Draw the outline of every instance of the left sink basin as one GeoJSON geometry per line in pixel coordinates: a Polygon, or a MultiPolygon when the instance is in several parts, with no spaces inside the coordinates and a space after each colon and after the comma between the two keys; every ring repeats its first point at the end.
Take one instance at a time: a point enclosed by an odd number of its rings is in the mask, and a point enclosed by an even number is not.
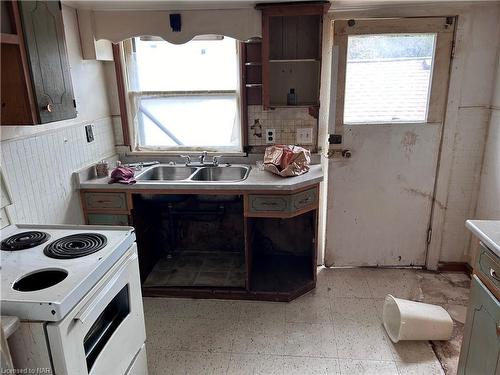
{"type": "Polygon", "coordinates": [[[196,168],[184,166],[175,166],[157,165],[145,170],[136,176],[136,181],[176,181],[185,180],[189,178],[196,170],[196,168]]]}

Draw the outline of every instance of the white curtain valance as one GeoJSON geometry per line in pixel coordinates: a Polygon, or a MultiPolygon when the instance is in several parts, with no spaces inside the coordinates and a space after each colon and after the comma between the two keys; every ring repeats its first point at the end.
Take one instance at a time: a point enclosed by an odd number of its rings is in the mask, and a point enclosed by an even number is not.
{"type": "Polygon", "coordinates": [[[261,24],[261,12],[254,9],[224,9],[222,10],[211,10],[159,11],[109,11],[105,10],[89,11],[88,21],[95,40],[105,39],[117,43],[135,36],[158,36],[172,43],[179,44],[187,42],[197,35],[218,34],[241,40],[246,40],[256,37],[261,37],[262,33],[261,24]],[[181,20],[182,28],[180,32],[173,32],[170,26],[169,14],[181,14],[181,20]]]}

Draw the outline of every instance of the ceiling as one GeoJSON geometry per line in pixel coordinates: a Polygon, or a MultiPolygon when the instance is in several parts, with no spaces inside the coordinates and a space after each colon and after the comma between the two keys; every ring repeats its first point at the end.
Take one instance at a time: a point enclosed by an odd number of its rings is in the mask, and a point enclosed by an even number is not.
{"type": "MultiPolygon", "coordinates": [[[[63,3],[69,6],[80,9],[105,10],[178,10],[201,9],[228,9],[253,8],[258,3],[272,3],[305,1],[303,0],[273,0],[267,1],[263,0],[259,1],[241,0],[168,0],[63,0],[63,3]]],[[[499,0],[471,0],[467,1],[447,0],[346,0],[330,0],[333,10],[364,8],[369,8],[379,6],[385,6],[418,5],[429,4],[429,6],[434,6],[440,4],[446,4],[457,3],[455,4],[474,3],[499,2],[499,0]]],[[[313,0],[304,0],[307,1],[315,1],[313,0]]]]}
{"type": "MultiPolygon", "coordinates": [[[[267,2],[265,1],[231,0],[226,1],[220,0],[218,1],[212,0],[142,0],[144,1],[137,0],[63,0],[63,4],[80,9],[107,10],[178,10],[201,9],[227,9],[250,8],[254,8],[257,3],[267,2]]],[[[276,3],[281,2],[296,2],[302,0],[273,0],[268,2],[276,3]]]]}

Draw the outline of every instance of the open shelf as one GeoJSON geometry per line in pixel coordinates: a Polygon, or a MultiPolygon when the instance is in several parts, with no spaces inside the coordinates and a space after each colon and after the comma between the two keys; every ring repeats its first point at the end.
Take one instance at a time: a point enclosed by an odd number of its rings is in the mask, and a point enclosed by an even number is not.
{"type": "Polygon", "coordinates": [[[304,290],[309,286],[314,285],[315,279],[315,266],[316,260],[315,237],[316,229],[315,225],[316,211],[310,211],[301,215],[286,219],[265,217],[251,219],[248,224],[251,235],[251,257],[249,271],[249,289],[251,293],[268,293],[292,296],[304,290]]]}
{"type": "Polygon", "coordinates": [[[260,255],[255,257],[252,267],[252,275],[250,285],[250,292],[281,293],[292,294],[301,289],[308,284],[314,282],[313,275],[311,271],[311,260],[310,256],[296,256],[284,254],[276,254],[272,255],[260,255]]]}
{"type": "Polygon", "coordinates": [[[1,33],[0,36],[0,40],[2,44],[12,44],[17,45],[20,43],[19,40],[19,36],[16,34],[5,33],[1,33]]]}

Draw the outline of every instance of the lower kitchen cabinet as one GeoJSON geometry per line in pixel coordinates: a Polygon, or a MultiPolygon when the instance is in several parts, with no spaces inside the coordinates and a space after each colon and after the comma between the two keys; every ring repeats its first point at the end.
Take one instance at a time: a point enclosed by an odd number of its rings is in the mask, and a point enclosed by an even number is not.
{"type": "Polygon", "coordinates": [[[495,375],[500,374],[500,303],[496,298],[486,287],[475,274],[472,280],[470,298],[459,364],[458,375],[495,375]]]}
{"type": "Polygon", "coordinates": [[[168,296],[289,301],[313,289],[316,281],[318,186],[313,185],[293,191],[282,191],[251,192],[232,191],[210,194],[206,191],[179,192],[130,190],[126,192],[111,190],[81,190],[81,200],[87,224],[102,225],[134,225],[137,240],[142,287],[144,296],[168,296]]]}

